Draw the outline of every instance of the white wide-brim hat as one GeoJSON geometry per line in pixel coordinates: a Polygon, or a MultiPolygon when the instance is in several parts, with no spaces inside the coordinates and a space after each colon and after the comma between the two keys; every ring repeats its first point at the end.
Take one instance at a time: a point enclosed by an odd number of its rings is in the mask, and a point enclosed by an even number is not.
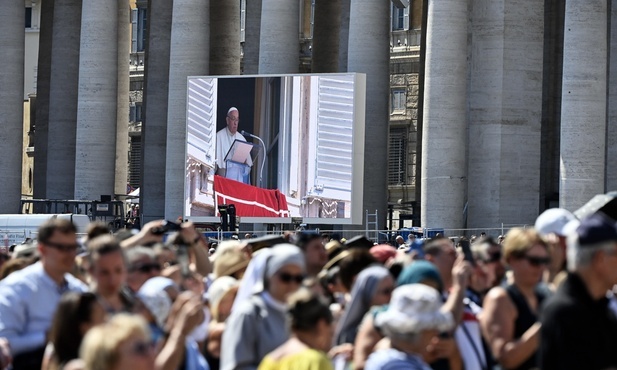
{"type": "Polygon", "coordinates": [[[423,284],[410,284],[398,287],[393,291],[390,303],[389,308],[375,317],[375,323],[387,336],[393,334],[417,334],[423,331],[428,330],[448,331],[454,328],[455,324],[452,314],[449,312],[441,312],[442,301],[439,292],[435,289],[423,284]]]}

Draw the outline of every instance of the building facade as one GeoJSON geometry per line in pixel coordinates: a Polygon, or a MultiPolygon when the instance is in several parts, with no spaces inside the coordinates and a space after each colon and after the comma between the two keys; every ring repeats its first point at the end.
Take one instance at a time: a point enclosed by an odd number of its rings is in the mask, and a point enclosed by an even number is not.
{"type": "MultiPolygon", "coordinates": [[[[389,205],[393,219],[420,219],[421,226],[454,229],[530,224],[543,209],[558,205],[574,211],[593,195],[617,188],[617,114],[614,49],[617,45],[615,8],[607,2],[540,0],[445,0],[411,1],[408,6],[364,0],[325,2],[318,0],[278,0],[240,1],[232,8],[208,6],[197,0],[115,0],[86,3],[76,0],[32,0],[6,3],[0,16],[0,63],[5,69],[0,90],[1,157],[0,168],[5,185],[0,191],[0,210],[17,210],[24,177],[24,102],[35,89],[34,134],[33,194],[38,198],[97,198],[104,194],[125,194],[127,160],[120,158],[131,151],[129,185],[142,187],[142,202],[152,207],[144,219],[175,218],[181,213],[178,190],[184,168],[180,148],[184,130],[186,93],[183,82],[187,75],[323,72],[358,72],[367,74],[366,145],[372,152],[365,159],[363,210],[380,212],[380,228],[384,228],[389,205]],[[316,68],[316,58],[336,55],[316,68]],[[227,27],[209,28],[212,19],[227,27]],[[322,11],[334,3],[337,13],[322,11]],[[38,36],[38,51],[30,46],[38,36]],[[216,59],[225,54],[228,64],[216,59]],[[131,149],[122,149],[131,140],[131,149]]],[[[405,221],[391,227],[411,226],[405,221]]]]}

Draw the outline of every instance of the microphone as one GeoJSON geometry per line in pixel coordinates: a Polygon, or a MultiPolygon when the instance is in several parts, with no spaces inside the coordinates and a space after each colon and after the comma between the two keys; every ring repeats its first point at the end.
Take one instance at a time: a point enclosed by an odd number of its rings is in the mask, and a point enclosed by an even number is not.
{"type": "Polygon", "coordinates": [[[241,130],[241,135],[246,136],[252,137],[254,138],[258,138],[257,136],[245,131],[246,130],[241,130]]]}

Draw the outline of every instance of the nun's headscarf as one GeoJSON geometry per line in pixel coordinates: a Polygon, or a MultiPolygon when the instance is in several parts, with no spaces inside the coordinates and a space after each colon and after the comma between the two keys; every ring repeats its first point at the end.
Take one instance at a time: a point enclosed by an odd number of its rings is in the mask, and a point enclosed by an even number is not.
{"type": "Polygon", "coordinates": [[[351,300],[337,326],[335,334],[335,345],[347,343],[354,343],[358,328],[364,316],[370,309],[372,299],[376,292],[377,287],[381,281],[390,275],[389,270],[380,265],[376,265],[367,268],[359,274],[353,286],[351,294],[351,300]]]}
{"type": "Polygon", "coordinates": [[[397,280],[396,287],[405,285],[421,283],[427,280],[432,280],[436,282],[440,291],[443,291],[443,283],[438,270],[434,264],[428,261],[422,260],[418,260],[403,269],[397,280]]]}
{"type": "Polygon", "coordinates": [[[232,308],[232,312],[240,304],[251,296],[265,290],[265,280],[270,278],[283,267],[287,265],[298,265],[304,272],[305,268],[305,262],[304,255],[301,249],[292,244],[285,243],[276,245],[271,248],[261,250],[254,254],[243,277],[242,281],[232,308]]]}
{"type": "Polygon", "coordinates": [[[297,246],[290,244],[280,244],[275,246],[271,250],[271,254],[266,263],[265,276],[268,280],[282,268],[287,265],[294,265],[299,266],[304,273],[305,267],[305,259],[302,250],[297,246]]]}

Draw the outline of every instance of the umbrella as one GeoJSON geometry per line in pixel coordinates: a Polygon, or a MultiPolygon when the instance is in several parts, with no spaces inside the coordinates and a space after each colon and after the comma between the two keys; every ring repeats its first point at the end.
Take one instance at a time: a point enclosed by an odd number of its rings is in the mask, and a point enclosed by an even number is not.
{"type": "Polygon", "coordinates": [[[600,194],[595,196],[583,206],[574,212],[574,214],[578,219],[582,219],[593,214],[597,212],[602,212],[612,219],[617,221],[617,191],[613,191],[606,194],[600,194]]]}
{"type": "Polygon", "coordinates": [[[137,188],[128,194],[127,195],[127,203],[136,204],[140,203],[139,202],[140,190],[140,188],[137,188]]]}

